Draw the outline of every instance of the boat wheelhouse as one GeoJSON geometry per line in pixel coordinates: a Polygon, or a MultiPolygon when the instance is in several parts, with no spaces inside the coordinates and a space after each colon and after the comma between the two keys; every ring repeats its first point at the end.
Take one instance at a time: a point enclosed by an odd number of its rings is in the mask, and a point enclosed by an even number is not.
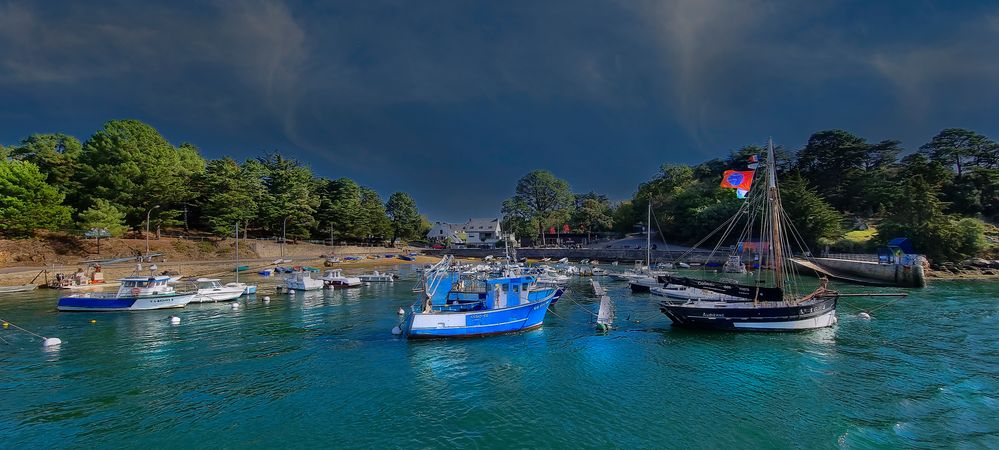
{"type": "Polygon", "coordinates": [[[322,289],[324,285],[323,280],[312,278],[311,271],[300,270],[302,271],[295,271],[284,278],[284,282],[286,287],[291,290],[300,290],[305,291],[322,289]]]}

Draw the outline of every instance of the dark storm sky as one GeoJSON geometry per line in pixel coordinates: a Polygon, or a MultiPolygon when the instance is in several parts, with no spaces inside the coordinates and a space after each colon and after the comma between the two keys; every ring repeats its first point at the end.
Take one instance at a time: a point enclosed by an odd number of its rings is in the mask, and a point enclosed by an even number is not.
{"type": "Polygon", "coordinates": [[[385,195],[397,190],[409,191],[432,220],[498,215],[499,203],[511,194],[518,176],[543,167],[568,180],[576,192],[596,190],[624,200],[664,162],[699,162],[773,136],[778,144],[799,149],[812,131],[841,127],[871,140],[898,138],[911,151],[944,127],[963,126],[999,139],[999,4],[974,2],[633,0],[605,1],[398,1],[288,2],[265,0],[203,2],[0,2],[0,143],[13,144],[31,133],[64,131],[84,140],[110,118],[136,118],[152,124],[173,143],[194,142],[208,158],[230,155],[242,160],[275,148],[302,161],[325,177],[349,176],[385,195]]]}

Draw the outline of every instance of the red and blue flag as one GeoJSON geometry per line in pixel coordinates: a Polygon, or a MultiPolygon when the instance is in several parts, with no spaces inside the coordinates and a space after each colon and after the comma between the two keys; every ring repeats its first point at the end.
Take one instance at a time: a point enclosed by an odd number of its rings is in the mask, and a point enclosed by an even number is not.
{"type": "Polygon", "coordinates": [[[723,175],[723,179],[720,186],[724,188],[740,189],[745,191],[749,191],[752,184],[754,172],[752,171],[744,171],[726,170],[723,175]]]}

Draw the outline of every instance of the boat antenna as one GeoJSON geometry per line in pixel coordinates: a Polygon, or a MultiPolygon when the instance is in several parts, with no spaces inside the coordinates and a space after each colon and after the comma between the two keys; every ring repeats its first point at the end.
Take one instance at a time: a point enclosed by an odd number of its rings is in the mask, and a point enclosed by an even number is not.
{"type": "Polygon", "coordinates": [[[649,196],[648,205],[647,219],[646,223],[647,235],[647,243],[646,248],[647,252],[646,265],[651,271],[651,210],[652,212],[651,203],[651,196],[649,196]]]}
{"type": "Polygon", "coordinates": [[[239,283],[239,232],[238,221],[236,221],[235,226],[235,282],[239,283]]]}

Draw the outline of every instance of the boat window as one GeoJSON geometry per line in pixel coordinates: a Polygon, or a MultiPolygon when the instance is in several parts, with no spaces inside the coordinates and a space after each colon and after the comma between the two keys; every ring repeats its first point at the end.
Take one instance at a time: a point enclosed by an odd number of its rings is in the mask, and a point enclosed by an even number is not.
{"type": "Polygon", "coordinates": [[[123,287],[135,287],[135,282],[131,281],[126,281],[123,283],[123,287]]]}

